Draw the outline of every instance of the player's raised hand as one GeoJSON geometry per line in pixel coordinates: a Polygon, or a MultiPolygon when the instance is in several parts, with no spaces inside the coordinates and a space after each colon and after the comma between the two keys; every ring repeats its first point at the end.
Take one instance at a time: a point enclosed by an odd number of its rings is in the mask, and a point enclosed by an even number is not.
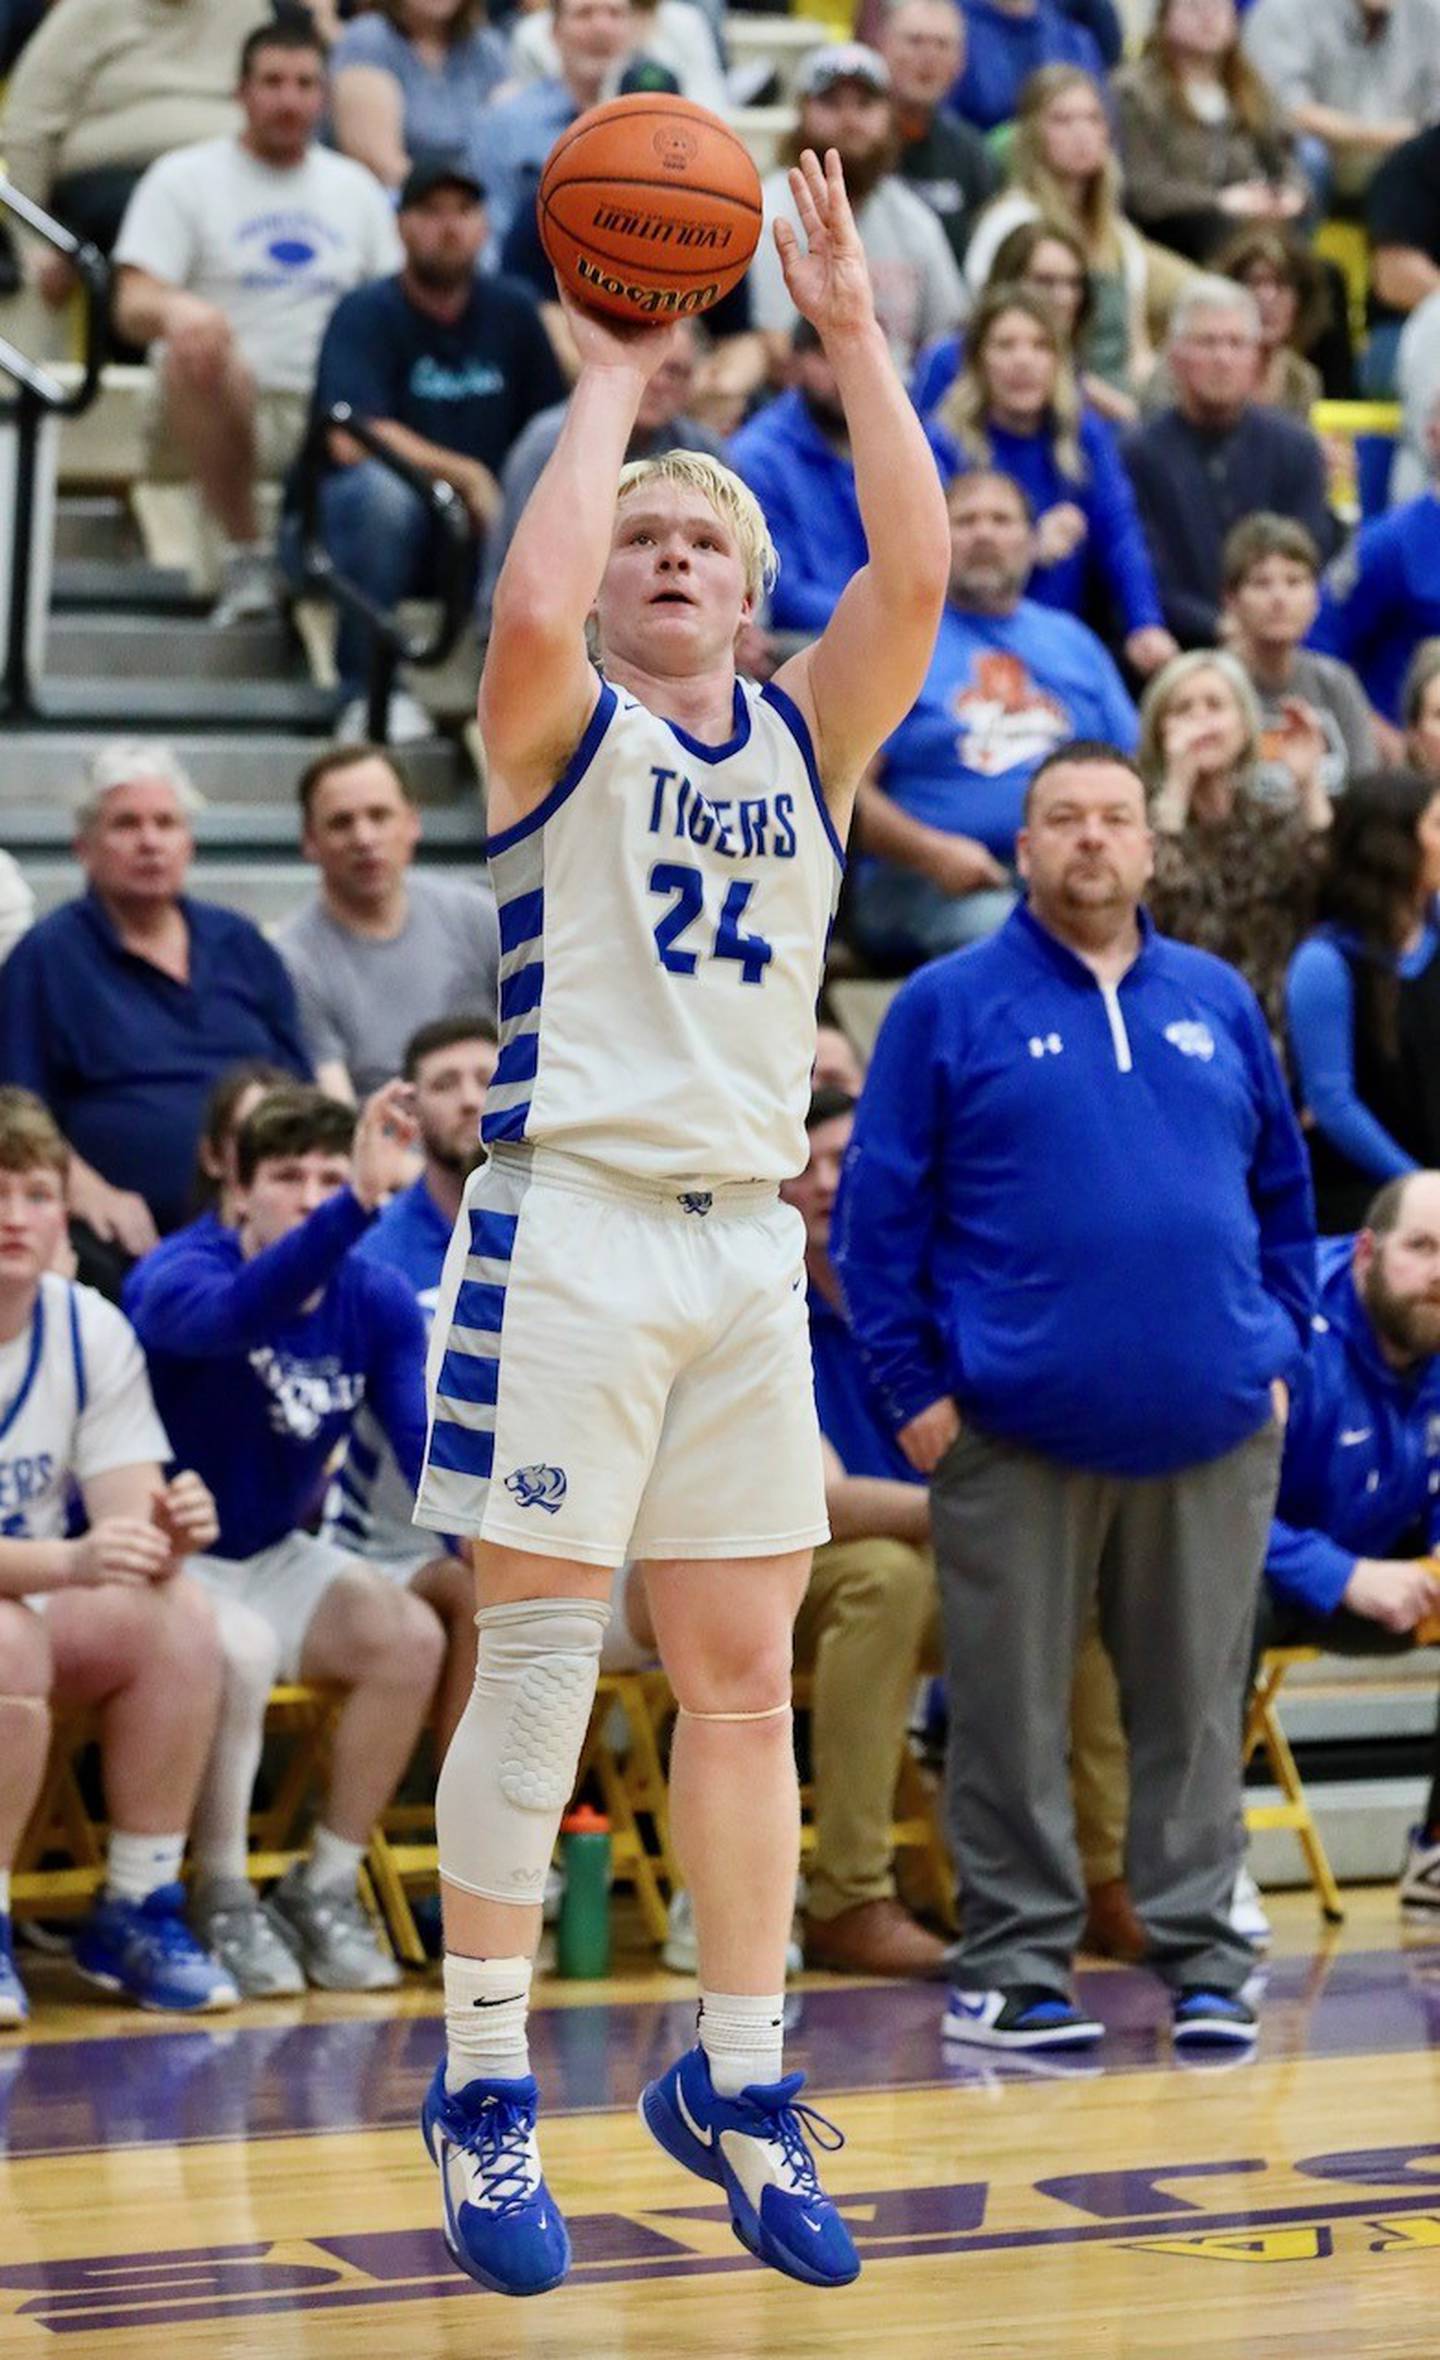
{"type": "Polygon", "coordinates": [[[353,1156],[353,1189],[363,1205],[374,1212],[413,1177],[413,1150],[418,1136],[413,1087],[402,1080],[394,1080],[378,1089],[362,1106],[355,1134],[353,1156]]]}
{"type": "Polygon", "coordinates": [[[806,241],[803,248],[792,225],[782,218],[774,222],[774,234],[788,292],[794,305],[825,339],[855,333],[873,324],[875,313],[868,263],[855,226],[837,150],[827,149],[823,166],[813,150],[804,150],[798,165],[789,172],[789,183],[806,241]]]}
{"type": "Polygon", "coordinates": [[[218,1537],[219,1527],[215,1501],[203,1479],[192,1471],[183,1471],[174,1477],[156,1497],[152,1509],[152,1521],[169,1542],[175,1557],[209,1549],[218,1537]]]}
{"type": "Polygon", "coordinates": [[[560,307],[582,366],[621,369],[631,372],[646,384],[675,350],[677,322],[672,319],[658,325],[633,324],[610,318],[579,304],[557,280],[560,307]]]}

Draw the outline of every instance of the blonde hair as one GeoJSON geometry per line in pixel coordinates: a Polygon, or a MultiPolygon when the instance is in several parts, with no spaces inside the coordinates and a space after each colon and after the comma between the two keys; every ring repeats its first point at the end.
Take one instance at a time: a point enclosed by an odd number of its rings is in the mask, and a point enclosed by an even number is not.
{"type": "Polygon", "coordinates": [[[1044,159],[1043,119],[1050,106],[1074,89],[1082,89],[1101,101],[1096,79],[1082,68],[1062,63],[1041,67],[1027,77],[1019,96],[1010,163],[1011,184],[1033,197],[1045,217],[1061,225],[1077,238],[1091,262],[1113,268],[1122,259],[1121,167],[1113,151],[1090,181],[1078,206],[1044,159]]]}
{"type": "Polygon", "coordinates": [[[1200,672],[1214,671],[1228,686],[1245,731],[1245,744],[1234,768],[1239,785],[1249,786],[1258,763],[1262,718],[1254,686],[1236,657],[1227,650],[1218,648],[1186,651],[1171,658],[1147,684],[1139,709],[1140,732],[1136,763],[1152,794],[1163,782],[1165,771],[1164,726],[1173,696],[1200,672]]]}
{"type": "Polygon", "coordinates": [[[1015,283],[986,288],[967,323],[964,362],[955,383],[939,413],[940,423],[947,428],[972,466],[993,466],[994,454],[986,424],[991,399],[985,373],[985,347],[991,331],[1004,318],[1015,312],[1030,320],[1046,338],[1055,361],[1055,383],[1047,410],[1057,465],[1070,481],[1083,482],[1089,471],[1079,443],[1080,394],[1064,336],[1049,304],[1037,294],[1015,283]]]}
{"type": "Polygon", "coordinates": [[[680,448],[629,463],[621,469],[617,492],[617,505],[646,484],[657,481],[669,482],[703,497],[735,534],[743,564],[747,593],[756,600],[773,585],[779,570],[779,560],[762,510],[752,491],[737,475],[706,453],[680,448]]]}

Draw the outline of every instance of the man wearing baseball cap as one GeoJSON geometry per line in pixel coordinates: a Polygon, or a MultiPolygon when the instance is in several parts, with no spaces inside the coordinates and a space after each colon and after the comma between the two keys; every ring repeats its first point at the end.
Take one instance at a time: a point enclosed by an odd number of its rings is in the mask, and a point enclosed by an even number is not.
{"type": "Polygon", "coordinates": [[[765,228],[750,276],[754,324],[771,338],[777,370],[782,363],[796,315],[787,295],[773,241],[773,224],[778,217],[796,223],[787,170],[804,148],[837,149],[872,279],[877,317],[904,376],[919,345],[954,328],[969,308],[964,284],[936,213],[897,174],[899,146],[889,71],[879,52],[852,41],[818,48],[805,62],[798,79],[799,123],[776,171],[764,182],[765,228]]]}
{"type": "MultiPolygon", "coordinates": [[[[512,443],[534,415],[564,395],[564,381],[530,290],[504,277],[476,275],[488,234],[483,187],[463,157],[441,151],[416,157],[399,194],[397,220],[405,261],[399,274],[355,290],[336,307],[322,345],[314,399],[318,414],[343,401],[372,425],[395,454],[460,492],[481,539],[500,509],[498,474],[512,443]]],[[[333,564],[383,609],[436,588],[436,552],[429,514],[402,480],[350,438],[336,434],[329,439],[330,473],[321,491],[321,520],[333,564]]],[[[338,658],[346,702],[340,735],[362,735],[372,635],[364,624],[342,613],[338,658]]],[[[392,699],[391,740],[429,734],[429,722],[412,698],[392,699]]]]}

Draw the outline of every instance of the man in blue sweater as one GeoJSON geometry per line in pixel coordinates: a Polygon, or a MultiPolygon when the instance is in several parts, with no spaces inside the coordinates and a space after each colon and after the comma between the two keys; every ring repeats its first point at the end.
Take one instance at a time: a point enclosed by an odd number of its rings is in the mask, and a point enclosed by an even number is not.
{"type": "Polygon", "coordinates": [[[1133,1766],[1127,1873],[1154,1967],[1171,1989],[1177,2042],[1250,2042],[1256,2021],[1242,1994],[1253,1956],[1228,1919],[1240,1808],[1239,1724],[1287,1399],[1308,1336],[1314,1289],[1314,1223],[1304,1150],[1258,1002],[1219,959],[1157,936],[1139,905],[1153,867],[1142,780],[1118,749],[1083,740],[1052,755],[1032,777],[1017,852],[1029,898],[991,939],[923,969],[894,1001],[876,1047],[837,1209],[834,1251],[857,1339],[908,1459],[932,1478],[932,1519],[953,1703],[947,1807],[965,1914],[946,2035],[988,2047],[1084,2045],[1101,2035],[1068,1994],[1085,1905],[1065,1763],[1070,1683],[1092,1601],[1118,1677],[1133,1766]]]}
{"type": "MultiPolygon", "coordinates": [[[[1440,1219],[1440,1173],[1420,1172],[1391,1181],[1378,1193],[1358,1236],[1324,1241],[1320,1257],[1320,1309],[1287,1429],[1276,1517],[1271,1529],[1259,1637],[1260,1645],[1315,1644],[1342,1655],[1406,1650],[1440,1628],[1440,1219]]],[[[1431,1789],[1423,1820],[1412,1833],[1399,1891],[1405,1915],[1440,1925],[1440,1735],[1439,1731],[1431,1789]]]]}
{"type": "MultiPolygon", "coordinates": [[[[353,1251],[396,1185],[415,1131],[405,1083],[379,1090],[359,1114],[309,1087],[272,1091],[247,1118],[237,1139],[236,1227],[203,1222],[163,1243],[129,1277],[124,1304],[146,1351],[157,1402],[179,1462],[203,1473],[215,1497],[220,1527],[215,1552],[192,1561],[220,1609],[237,1600],[272,1625],[282,1679],[337,1683],[348,1692],[332,1738],[330,1778],[308,1859],[292,1869],[269,1899],[266,1912],[312,1982],[326,1988],[377,1989],[399,1982],[395,1961],[380,1947],[358,1894],[358,1873],[370,1832],[409,1761],[440,1671],[444,1642],[440,1621],[421,1598],[300,1527],[316,1503],[327,1465],[363,1402],[370,1402],[413,1491],[425,1440],[423,1317],[405,1280],[353,1251]]],[[[243,1870],[247,1791],[236,1782],[235,1860],[243,1870]]],[[[229,1962],[233,1946],[206,1925],[229,1962]]],[[[244,1927],[234,1927],[233,1950],[244,1951],[244,1927]]]]}

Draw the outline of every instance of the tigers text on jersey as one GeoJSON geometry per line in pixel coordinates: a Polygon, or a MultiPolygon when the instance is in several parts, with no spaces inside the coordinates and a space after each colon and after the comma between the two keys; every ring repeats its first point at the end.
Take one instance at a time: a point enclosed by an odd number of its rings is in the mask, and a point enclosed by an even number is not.
{"type": "Polygon", "coordinates": [[[133,1330],[121,1312],[93,1290],[48,1273],[42,1277],[31,1320],[19,1335],[0,1345],[0,1538],[38,1540],[63,1537],[73,1487],[122,1466],[166,1464],[171,1448],[154,1408],[144,1360],[133,1330]]]}
{"type": "Polygon", "coordinates": [[[736,682],[731,739],[709,747],[607,682],[568,768],[533,815],[489,839],[489,858],[499,906],[501,1055],[486,1101],[481,1139],[554,1147],[640,1179],[780,1180],[803,1170],[816,1004],[844,855],[825,803],[806,721],[782,690],[736,682]]]}

